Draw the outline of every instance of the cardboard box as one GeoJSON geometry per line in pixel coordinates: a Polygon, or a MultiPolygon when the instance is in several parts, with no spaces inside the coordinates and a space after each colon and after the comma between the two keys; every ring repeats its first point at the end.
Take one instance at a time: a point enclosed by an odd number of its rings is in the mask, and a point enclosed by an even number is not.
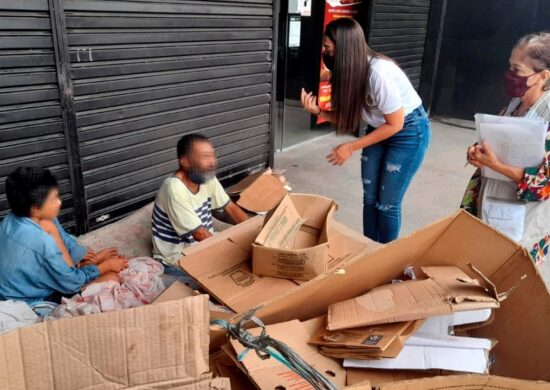
{"type": "MultiPolygon", "coordinates": [[[[238,313],[242,313],[248,310],[279,298],[299,288],[301,283],[297,281],[270,277],[262,277],[252,273],[251,266],[252,244],[263,227],[263,217],[258,216],[233,227],[187,249],[184,257],[180,261],[180,266],[202,286],[212,296],[226,306],[238,313]]],[[[337,263],[342,264],[366,248],[372,250],[380,245],[366,238],[362,235],[335,221],[332,226],[333,243],[330,248],[330,255],[337,263]]],[[[300,312],[303,308],[297,308],[294,313],[289,312],[285,313],[285,320],[298,319],[309,319],[315,316],[302,316],[300,312]]],[[[326,303],[314,301],[310,305],[318,308],[318,316],[322,311],[326,311],[326,303]]]]}
{"type": "MultiPolygon", "coordinates": [[[[284,343],[294,350],[298,355],[328,379],[338,388],[344,388],[347,373],[336,360],[324,357],[318,353],[317,348],[308,344],[310,335],[305,327],[297,320],[289,322],[267,326],[266,331],[271,337],[284,343]]],[[[312,387],[302,378],[293,371],[276,360],[271,358],[264,360],[260,359],[253,350],[248,352],[241,362],[241,366],[256,385],[258,389],[286,389],[299,388],[308,389],[312,387]]],[[[245,349],[237,340],[231,340],[231,345],[234,351],[234,357],[242,353],[245,349]]],[[[260,328],[250,329],[251,334],[257,336],[262,332],[260,328]]]]}
{"type": "Polygon", "coordinates": [[[459,376],[450,376],[429,378],[383,384],[376,387],[379,390],[435,390],[446,389],[469,390],[541,390],[550,390],[550,384],[532,381],[521,380],[496,376],[465,375],[459,376]]]}
{"type": "MultiPolygon", "coordinates": [[[[346,301],[331,305],[328,312],[328,329],[335,330],[379,324],[420,319],[463,311],[468,311],[499,307],[501,301],[505,299],[508,294],[499,294],[493,284],[480,272],[473,265],[471,270],[476,277],[472,278],[455,266],[433,266],[421,268],[427,278],[388,284],[374,288],[366,294],[346,301]]],[[[522,280],[518,275],[518,281],[522,280]]]]}
{"type": "MultiPolygon", "coordinates": [[[[216,289],[218,297],[223,297],[222,301],[240,302],[238,313],[256,306],[262,306],[256,315],[267,324],[283,322],[293,319],[305,320],[326,314],[329,305],[362,295],[375,287],[386,284],[399,277],[407,266],[458,266],[465,273],[472,272],[467,263],[472,263],[495,284],[497,291],[506,291],[514,286],[521,275],[527,275],[527,279],[495,311],[495,320],[487,326],[470,331],[471,336],[497,339],[500,343],[491,351],[495,361],[491,368],[491,374],[525,379],[550,381],[547,356],[550,349],[550,333],[547,328],[550,321],[550,295],[544,282],[525,249],[464,211],[460,211],[398,240],[388,245],[377,247],[366,245],[366,249],[344,262],[341,272],[330,272],[315,279],[289,288],[284,291],[271,291],[265,296],[261,288],[252,287],[258,279],[252,277],[253,282],[246,288],[216,289]]],[[[213,276],[228,278],[229,256],[210,258],[198,255],[193,258],[194,267],[184,260],[182,264],[194,278],[211,287],[213,276]]],[[[218,245],[219,241],[209,239],[193,247],[193,251],[201,251],[218,245]]],[[[292,283],[282,279],[262,278],[277,282],[292,283]]],[[[249,243],[256,237],[252,234],[249,243]]]]}
{"type": "Polygon", "coordinates": [[[257,213],[267,212],[276,207],[287,194],[284,182],[279,174],[275,173],[270,168],[248,176],[236,184],[225,190],[231,198],[235,200],[238,205],[246,210],[257,213]]]}
{"type": "Polygon", "coordinates": [[[334,239],[332,235],[332,218],[337,207],[332,199],[313,195],[294,194],[285,197],[278,206],[266,218],[264,226],[252,246],[252,272],[257,275],[306,281],[314,278],[336,267],[340,258],[331,256],[330,249],[331,243],[334,239]]]}
{"type": "Polygon", "coordinates": [[[160,389],[174,383],[182,388],[207,389],[208,357],[209,324],[207,295],[201,295],[180,300],[130,309],[40,323],[32,326],[18,329],[0,336],[0,389],[119,389],[123,388],[160,389]]]}

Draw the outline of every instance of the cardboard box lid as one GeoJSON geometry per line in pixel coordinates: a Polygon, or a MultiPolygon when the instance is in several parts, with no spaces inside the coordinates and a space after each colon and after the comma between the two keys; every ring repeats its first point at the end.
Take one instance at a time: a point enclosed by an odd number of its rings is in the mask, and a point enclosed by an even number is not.
{"type": "Polygon", "coordinates": [[[377,389],[382,390],[427,390],[446,389],[475,390],[495,390],[499,389],[514,390],[545,390],[550,389],[550,384],[545,382],[536,382],[496,376],[478,375],[454,375],[452,376],[438,376],[436,377],[381,384],[377,389]]]}
{"type": "Polygon", "coordinates": [[[0,389],[61,389],[126,388],[160,382],[197,378],[208,371],[208,347],[209,333],[208,300],[206,294],[176,301],[124,310],[41,323],[16,330],[0,336],[0,389]]]}
{"type": "MultiPolygon", "coordinates": [[[[289,322],[267,326],[266,331],[269,336],[286,344],[307,362],[333,382],[337,388],[343,388],[345,384],[345,371],[337,361],[324,357],[318,353],[317,348],[307,344],[310,335],[304,326],[297,320],[289,322]]],[[[281,386],[287,389],[296,388],[311,389],[307,382],[291,370],[274,359],[262,360],[251,350],[241,362],[248,374],[260,389],[275,389],[281,386]]],[[[242,353],[245,349],[237,340],[230,340],[236,355],[242,353]]],[[[260,327],[249,331],[257,337],[261,331],[260,327]]]]}
{"type": "Polygon", "coordinates": [[[278,177],[273,175],[271,169],[267,169],[251,175],[245,178],[238,183],[228,188],[226,191],[230,196],[240,196],[236,203],[241,207],[245,209],[256,213],[269,211],[276,207],[279,203],[287,194],[282,181],[278,177]]]}
{"type": "Polygon", "coordinates": [[[473,279],[457,267],[451,266],[421,267],[428,279],[409,280],[404,282],[384,285],[375,288],[363,295],[340,303],[329,306],[328,325],[329,330],[336,330],[383,323],[412,320],[447,314],[457,311],[466,311],[479,309],[499,307],[499,303],[502,297],[496,291],[494,285],[489,289],[483,286],[489,285],[488,279],[473,267],[473,271],[480,277],[473,279]]]}

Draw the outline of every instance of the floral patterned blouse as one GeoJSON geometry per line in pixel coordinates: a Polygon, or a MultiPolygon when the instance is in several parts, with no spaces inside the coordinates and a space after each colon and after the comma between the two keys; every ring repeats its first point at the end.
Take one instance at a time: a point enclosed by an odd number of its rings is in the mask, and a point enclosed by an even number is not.
{"type": "MultiPolygon", "coordinates": [[[[537,167],[525,168],[523,180],[517,184],[517,199],[525,202],[540,201],[545,201],[550,199],[550,127],[547,134],[545,147],[546,153],[542,164],[537,167]]],[[[480,168],[478,168],[472,177],[467,187],[461,204],[461,208],[476,216],[480,216],[479,209],[480,193],[482,181],[480,168]]],[[[550,120],[550,92],[547,92],[526,114],[536,110],[535,114],[542,117],[546,120],[550,120]]],[[[543,256],[548,253],[548,249],[550,246],[550,236],[544,238],[539,242],[537,247],[531,252],[535,262],[543,262],[543,256]]],[[[514,116],[514,112],[521,101],[514,98],[503,112],[504,115],[510,115],[514,116]]]]}

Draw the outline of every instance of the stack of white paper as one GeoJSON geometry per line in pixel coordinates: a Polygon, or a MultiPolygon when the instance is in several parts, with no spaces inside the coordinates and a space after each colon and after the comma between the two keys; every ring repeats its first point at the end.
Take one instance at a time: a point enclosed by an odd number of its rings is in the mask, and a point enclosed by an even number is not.
{"type": "MultiPolygon", "coordinates": [[[[502,116],[498,116],[483,114],[475,114],[477,135],[480,143],[486,140],[499,159],[504,164],[521,168],[536,167],[542,163],[545,153],[545,144],[548,127],[548,123],[539,118],[521,118],[502,116]]],[[[488,168],[482,167],[482,176],[505,181],[512,181],[509,178],[488,168]]]]}

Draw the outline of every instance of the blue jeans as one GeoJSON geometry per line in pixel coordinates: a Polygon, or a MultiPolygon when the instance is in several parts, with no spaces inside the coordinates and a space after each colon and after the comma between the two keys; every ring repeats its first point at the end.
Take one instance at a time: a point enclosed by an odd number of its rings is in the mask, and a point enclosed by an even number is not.
{"type": "Polygon", "coordinates": [[[362,150],[362,177],[364,193],[364,202],[363,219],[364,235],[381,243],[387,243],[394,240],[398,237],[401,225],[402,201],[414,175],[419,168],[424,158],[431,139],[431,125],[425,110],[421,106],[406,116],[403,129],[392,137],[362,150]]]}

